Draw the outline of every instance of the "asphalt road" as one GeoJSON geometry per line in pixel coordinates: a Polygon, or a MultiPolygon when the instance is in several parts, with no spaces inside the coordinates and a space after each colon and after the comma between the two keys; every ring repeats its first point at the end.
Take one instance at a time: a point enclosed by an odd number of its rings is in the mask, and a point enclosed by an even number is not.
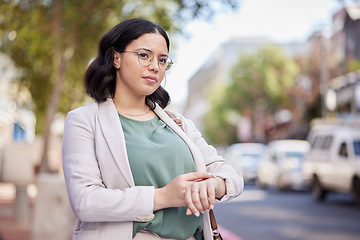
{"type": "Polygon", "coordinates": [[[324,203],[318,203],[313,200],[312,195],[308,192],[296,192],[292,191],[280,192],[270,189],[266,190],[262,190],[252,185],[246,185],[244,193],[236,199],[227,203],[216,204],[214,211],[219,224],[245,240],[360,240],[360,208],[353,207],[353,201],[352,197],[344,194],[330,194],[324,203]]]}

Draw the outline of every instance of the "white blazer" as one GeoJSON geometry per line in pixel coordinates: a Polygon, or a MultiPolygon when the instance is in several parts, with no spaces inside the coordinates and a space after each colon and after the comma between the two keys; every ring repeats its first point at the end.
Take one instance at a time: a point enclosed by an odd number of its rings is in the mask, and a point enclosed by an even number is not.
{"type": "MultiPolygon", "coordinates": [[[[128,240],[132,239],[133,221],[151,221],[154,217],[153,210],[154,186],[135,186],[127,155],[124,134],[114,103],[110,99],[102,103],[93,102],[68,113],[65,124],[62,149],[64,174],[71,206],[78,220],[74,231],[73,240],[108,240],[121,239],[128,240]]],[[[243,189],[243,179],[222,157],[218,156],[215,149],[206,143],[192,121],[185,118],[181,114],[173,113],[183,121],[184,131],[171,119],[161,107],[156,106],[155,113],[184,140],[191,150],[198,172],[208,171],[226,180],[227,192],[221,201],[229,200],[239,195],[243,189]]],[[[205,240],[212,240],[212,235],[208,213],[204,213],[204,234],[205,240]]]]}

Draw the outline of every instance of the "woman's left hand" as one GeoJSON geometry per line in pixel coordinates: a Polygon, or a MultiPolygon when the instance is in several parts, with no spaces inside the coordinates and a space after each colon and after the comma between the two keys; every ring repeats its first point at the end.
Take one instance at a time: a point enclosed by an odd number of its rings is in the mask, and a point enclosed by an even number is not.
{"type": "Polygon", "coordinates": [[[200,216],[200,213],[213,208],[215,203],[215,197],[220,196],[220,199],[225,193],[225,183],[223,179],[218,177],[213,177],[215,178],[210,178],[198,181],[194,181],[191,185],[189,185],[185,193],[185,200],[188,207],[186,214],[188,215],[193,214],[196,216],[200,216]]]}

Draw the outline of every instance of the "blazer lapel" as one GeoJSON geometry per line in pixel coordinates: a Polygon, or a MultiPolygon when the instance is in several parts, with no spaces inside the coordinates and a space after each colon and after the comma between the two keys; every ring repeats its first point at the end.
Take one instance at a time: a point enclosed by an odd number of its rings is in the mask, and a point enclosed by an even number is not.
{"type": "Polygon", "coordinates": [[[126,145],[123,131],[120,120],[118,115],[114,104],[112,100],[108,99],[107,101],[99,104],[99,113],[98,118],[103,135],[107,143],[113,157],[118,166],[119,170],[123,175],[126,180],[131,187],[135,186],[134,180],[132,174],[126,151],[126,145]]]}

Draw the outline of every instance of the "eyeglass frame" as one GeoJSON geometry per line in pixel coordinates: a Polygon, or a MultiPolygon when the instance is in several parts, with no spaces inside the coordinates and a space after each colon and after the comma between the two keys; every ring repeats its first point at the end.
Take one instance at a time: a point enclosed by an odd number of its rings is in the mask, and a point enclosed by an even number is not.
{"type": "MultiPolygon", "coordinates": [[[[137,51],[132,51],[124,50],[120,51],[120,53],[127,52],[132,53],[136,53],[138,56],[138,61],[140,64],[141,65],[145,67],[149,66],[153,61],[155,57],[153,53],[149,50],[145,49],[141,49],[143,50],[147,52],[147,53],[152,55],[151,59],[149,56],[150,62],[146,65],[142,64],[141,61],[141,57],[140,55],[141,53],[137,51]]],[[[167,61],[171,60],[170,61],[166,67],[165,65],[165,70],[163,70],[160,66],[160,62],[158,58],[157,64],[158,62],[158,66],[161,71],[165,71],[169,70],[174,63],[172,59],[169,56],[165,55],[163,55],[167,57],[167,61]]],[[[166,63],[165,64],[166,66],[166,63]]]]}

